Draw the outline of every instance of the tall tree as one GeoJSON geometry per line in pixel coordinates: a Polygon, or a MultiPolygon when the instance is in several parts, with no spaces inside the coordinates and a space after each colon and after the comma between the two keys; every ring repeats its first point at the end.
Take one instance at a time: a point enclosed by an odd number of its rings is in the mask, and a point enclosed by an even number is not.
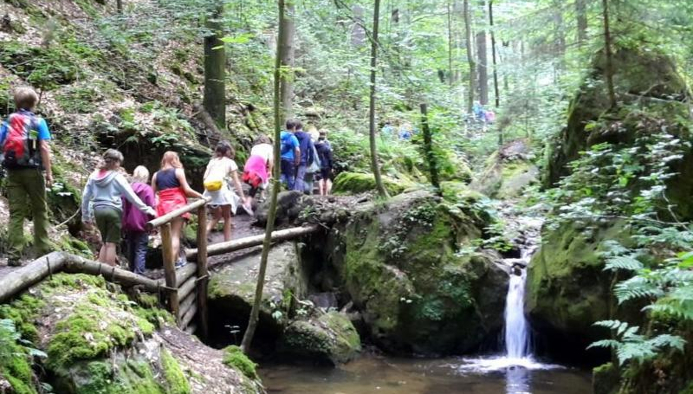
{"type": "Polygon", "coordinates": [[[356,47],[360,47],[364,45],[366,37],[366,32],[363,26],[364,13],[364,9],[359,5],[354,5],[352,8],[353,18],[355,22],[352,24],[351,35],[351,44],[356,47]]]}
{"type": "Polygon", "coordinates": [[[375,103],[376,97],[377,50],[379,45],[378,38],[379,19],[380,9],[380,0],[375,0],[373,23],[370,70],[370,83],[369,128],[370,145],[371,161],[371,165],[375,180],[377,190],[380,197],[385,198],[389,197],[382,181],[378,160],[376,141],[375,103]]]}
{"type": "Polygon", "coordinates": [[[588,21],[587,16],[587,7],[586,0],[575,0],[575,7],[577,23],[577,40],[580,46],[586,42],[587,38],[588,21]]]}
{"type": "MultiPolygon", "coordinates": [[[[485,18],[482,18],[481,28],[476,35],[477,52],[478,62],[478,75],[479,97],[481,104],[486,105],[488,102],[489,97],[488,82],[488,67],[487,44],[487,37],[485,28],[483,25],[485,22],[485,18]]],[[[481,0],[479,3],[484,14],[485,12],[485,1],[481,0]]]]}
{"type": "Polygon", "coordinates": [[[293,72],[295,53],[294,41],[295,29],[295,7],[293,1],[289,0],[285,6],[285,12],[280,20],[282,27],[283,33],[280,42],[282,57],[281,61],[283,66],[282,73],[289,75],[281,79],[281,102],[283,109],[284,116],[288,118],[293,116],[293,72]]]}
{"type": "Polygon", "coordinates": [[[453,36],[452,13],[452,0],[448,0],[447,5],[447,19],[448,41],[448,82],[451,87],[454,83],[453,58],[453,51],[454,41],[453,36]]]}
{"type": "MultiPolygon", "coordinates": [[[[279,181],[280,177],[280,165],[273,166],[271,197],[262,250],[260,265],[253,304],[247,328],[242,339],[241,348],[244,353],[248,353],[257,327],[264,286],[269,253],[271,246],[271,235],[274,228],[277,206],[278,194],[280,187],[279,181]]],[[[282,71],[282,67],[287,65],[282,63],[284,57],[282,52],[284,37],[286,33],[284,24],[285,8],[284,0],[278,0],[279,16],[279,25],[274,70],[274,95],[273,99],[274,113],[274,163],[280,163],[280,137],[282,124],[284,119],[281,101],[281,84],[288,77],[282,71]]]]}
{"type": "Polygon", "coordinates": [[[472,50],[472,40],[471,19],[469,3],[469,0],[463,0],[463,13],[465,28],[465,39],[468,63],[469,67],[469,82],[468,95],[467,112],[471,114],[473,106],[475,94],[475,83],[476,67],[472,50]]]}
{"type": "Polygon", "coordinates": [[[616,107],[616,99],[613,78],[614,73],[613,64],[612,44],[610,28],[609,4],[608,0],[602,0],[603,10],[604,39],[605,51],[605,78],[607,85],[610,108],[612,109],[616,107]]]}
{"type": "Polygon", "coordinates": [[[498,81],[497,62],[497,52],[494,27],[493,8],[493,4],[494,0],[489,0],[488,6],[489,16],[489,21],[491,38],[492,54],[493,76],[494,88],[495,106],[497,109],[500,105],[500,97],[498,81]]]}
{"type": "Polygon", "coordinates": [[[437,158],[434,151],[433,146],[432,136],[429,125],[427,109],[427,105],[423,102],[420,106],[423,139],[424,139],[423,149],[429,171],[430,179],[431,183],[436,190],[437,193],[440,194],[440,183],[439,179],[437,158]]]}
{"type": "Polygon", "coordinates": [[[223,25],[221,20],[223,16],[224,8],[223,0],[215,0],[209,7],[206,25],[209,32],[204,38],[204,91],[203,104],[204,108],[209,114],[219,128],[225,129],[226,125],[226,119],[225,115],[226,107],[225,87],[226,69],[226,56],[224,44],[221,40],[223,34],[223,25]]]}
{"type": "Polygon", "coordinates": [[[123,0],[116,0],[116,9],[118,14],[122,14],[123,12],[123,0]]]}

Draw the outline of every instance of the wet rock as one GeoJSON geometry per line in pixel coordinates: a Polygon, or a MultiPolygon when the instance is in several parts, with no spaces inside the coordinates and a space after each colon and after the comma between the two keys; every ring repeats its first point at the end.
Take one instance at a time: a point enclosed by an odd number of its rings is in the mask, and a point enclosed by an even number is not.
{"type": "Polygon", "coordinates": [[[325,292],[323,293],[311,294],[308,298],[316,307],[324,309],[335,308],[338,306],[337,298],[335,293],[331,292],[325,292]]]}
{"type": "Polygon", "coordinates": [[[524,188],[529,185],[538,181],[539,169],[530,162],[529,142],[522,140],[517,140],[507,144],[487,160],[485,169],[481,175],[470,185],[471,189],[478,191],[492,198],[507,199],[520,196],[524,188]]]}
{"type": "Polygon", "coordinates": [[[318,318],[312,318],[308,320],[300,320],[294,321],[286,327],[279,347],[281,354],[294,356],[304,360],[308,359],[312,362],[331,365],[338,365],[349,361],[357,357],[361,349],[360,337],[347,315],[333,311],[322,315],[318,318]]]}
{"type": "MultiPolygon", "coordinates": [[[[298,191],[281,191],[278,195],[275,225],[290,224],[297,220],[302,213],[314,205],[314,201],[312,197],[304,194],[298,191]]],[[[255,212],[256,226],[266,226],[269,210],[270,200],[269,198],[259,205],[255,212]]]]}
{"type": "Polygon", "coordinates": [[[481,230],[468,215],[426,192],[420,191],[400,195],[390,200],[384,205],[368,205],[354,213],[351,221],[333,232],[333,237],[339,237],[338,250],[332,262],[344,281],[345,289],[361,312],[369,335],[378,345],[389,351],[400,353],[446,354],[473,350],[487,337],[501,330],[504,301],[509,276],[486,256],[463,254],[459,251],[481,235],[481,230]]]}

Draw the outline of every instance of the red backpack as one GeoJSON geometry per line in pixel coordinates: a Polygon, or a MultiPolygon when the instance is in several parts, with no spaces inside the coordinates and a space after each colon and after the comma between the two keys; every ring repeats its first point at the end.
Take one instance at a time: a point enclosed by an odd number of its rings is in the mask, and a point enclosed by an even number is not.
{"type": "Polygon", "coordinates": [[[26,111],[22,111],[11,114],[7,120],[8,127],[7,134],[2,145],[2,154],[4,158],[1,164],[6,168],[10,169],[29,168],[42,168],[39,146],[38,132],[39,120],[33,113],[26,111]]]}

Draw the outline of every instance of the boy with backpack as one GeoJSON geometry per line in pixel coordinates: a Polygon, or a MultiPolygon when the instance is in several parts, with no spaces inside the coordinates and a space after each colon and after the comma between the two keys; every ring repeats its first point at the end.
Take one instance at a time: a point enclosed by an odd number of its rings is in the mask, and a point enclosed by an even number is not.
{"type": "MultiPolygon", "coordinates": [[[[297,165],[296,178],[294,190],[295,190],[305,193],[312,194],[312,190],[306,190],[306,176],[308,172],[308,169],[314,161],[314,146],[310,134],[302,130],[303,124],[299,121],[295,121],[295,127],[296,131],[294,135],[297,139],[299,144],[300,157],[297,161],[297,165]]],[[[312,173],[310,176],[312,180],[312,173]]],[[[312,185],[312,181],[309,183],[312,185]]]]}
{"type": "Polygon", "coordinates": [[[293,190],[294,188],[296,172],[296,168],[300,162],[301,154],[299,147],[299,142],[294,134],[296,126],[296,121],[290,119],[286,121],[286,131],[282,131],[280,136],[281,142],[281,182],[285,184],[289,190],[293,190]]]}
{"type": "Polygon", "coordinates": [[[14,94],[16,110],[0,127],[0,151],[2,155],[2,165],[7,171],[7,183],[10,217],[8,233],[8,266],[21,266],[20,260],[24,245],[23,223],[26,217],[33,217],[34,225],[34,245],[39,256],[49,253],[53,250],[48,235],[48,218],[46,196],[46,187],[50,187],[53,183],[49,142],[51,135],[45,120],[37,116],[32,112],[38,101],[38,96],[34,90],[28,87],[17,88],[14,94]],[[41,171],[45,170],[45,176],[41,171]]]}

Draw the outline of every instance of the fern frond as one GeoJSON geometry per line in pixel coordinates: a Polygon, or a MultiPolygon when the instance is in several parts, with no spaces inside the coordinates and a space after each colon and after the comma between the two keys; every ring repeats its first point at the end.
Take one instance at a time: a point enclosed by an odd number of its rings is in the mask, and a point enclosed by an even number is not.
{"type": "Polygon", "coordinates": [[[635,272],[640,270],[644,267],[642,263],[636,259],[631,255],[624,256],[617,256],[608,258],[605,265],[604,270],[609,271],[622,270],[631,271],[635,272]]]}
{"type": "Polygon", "coordinates": [[[623,324],[628,324],[617,320],[601,320],[603,321],[598,321],[592,324],[595,326],[603,327],[611,329],[617,329],[623,324]]]}
{"type": "Polygon", "coordinates": [[[587,347],[587,349],[596,348],[600,348],[617,349],[621,346],[621,342],[614,340],[608,339],[606,340],[602,340],[594,342],[587,347]]]}
{"type": "Polygon", "coordinates": [[[620,304],[629,300],[641,298],[646,298],[651,297],[656,298],[661,297],[664,293],[661,288],[645,278],[636,276],[625,281],[618,283],[615,287],[614,292],[620,304]]]}

